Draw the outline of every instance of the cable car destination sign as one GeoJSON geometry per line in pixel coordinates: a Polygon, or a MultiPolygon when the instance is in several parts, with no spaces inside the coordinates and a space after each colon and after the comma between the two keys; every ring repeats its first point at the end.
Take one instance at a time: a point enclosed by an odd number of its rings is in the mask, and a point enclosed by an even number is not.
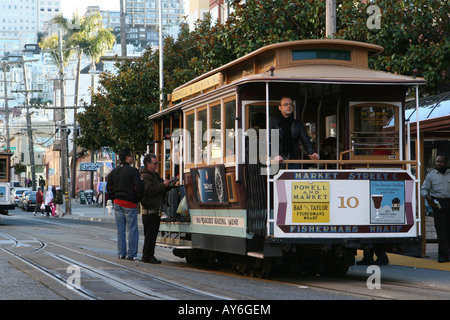
{"type": "Polygon", "coordinates": [[[414,209],[415,197],[414,180],[407,171],[395,171],[385,172],[372,170],[344,171],[302,171],[296,172],[281,170],[274,178],[274,237],[286,237],[304,234],[308,237],[322,237],[342,235],[343,237],[363,235],[369,233],[373,235],[390,233],[399,236],[406,236],[414,224],[414,209]]]}

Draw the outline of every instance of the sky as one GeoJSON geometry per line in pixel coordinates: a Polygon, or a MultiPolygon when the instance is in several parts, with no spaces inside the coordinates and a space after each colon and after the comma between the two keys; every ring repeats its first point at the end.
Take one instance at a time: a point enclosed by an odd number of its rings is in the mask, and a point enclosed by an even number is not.
{"type": "Polygon", "coordinates": [[[99,6],[101,10],[113,10],[120,11],[120,0],[61,0],[62,14],[63,12],[64,17],[68,18],[72,17],[72,14],[78,9],[79,14],[84,14],[88,6],[99,6]]]}

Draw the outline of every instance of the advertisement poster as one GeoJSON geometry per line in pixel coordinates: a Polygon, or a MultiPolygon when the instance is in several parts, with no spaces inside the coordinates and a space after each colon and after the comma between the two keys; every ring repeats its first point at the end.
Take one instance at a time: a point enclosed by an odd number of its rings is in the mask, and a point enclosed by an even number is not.
{"type": "Polygon", "coordinates": [[[370,222],[378,224],[383,223],[405,223],[405,185],[404,181],[371,181],[370,188],[371,203],[370,210],[370,222]]]}
{"type": "Polygon", "coordinates": [[[329,182],[292,182],[292,223],[330,223],[330,189],[329,182]]]}
{"type": "Polygon", "coordinates": [[[0,186],[0,203],[4,203],[7,202],[7,198],[8,194],[6,188],[8,187],[4,186],[0,186]]]}
{"type": "Polygon", "coordinates": [[[191,169],[192,179],[193,181],[194,197],[196,201],[202,204],[228,204],[228,198],[225,179],[225,167],[222,165],[213,167],[191,169]]]}

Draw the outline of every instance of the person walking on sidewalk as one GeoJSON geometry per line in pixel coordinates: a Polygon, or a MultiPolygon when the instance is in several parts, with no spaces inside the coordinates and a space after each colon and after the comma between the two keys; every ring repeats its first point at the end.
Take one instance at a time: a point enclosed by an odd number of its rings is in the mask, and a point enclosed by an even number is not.
{"type": "Polygon", "coordinates": [[[141,176],[144,182],[145,191],[141,203],[143,208],[142,213],[142,219],[144,230],[144,241],[142,262],[145,262],[155,264],[159,264],[162,262],[155,258],[154,254],[157,235],[160,223],[160,218],[165,202],[166,192],[175,187],[175,183],[171,185],[171,180],[163,180],[156,171],[158,162],[155,154],[147,154],[144,158],[144,167],[141,171],[141,176]]]}
{"type": "Polygon", "coordinates": [[[432,207],[436,232],[438,241],[438,262],[450,262],[450,248],[450,170],[447,166],[448,158],[444,155],[438,155],[436,159],[436,168],[428,173],[421,188],[421,195],[427,200],[428,204],[432,207]]]}
{"type": "Polygon", "coordinates": [[[54,197],[54,202],[56,206],[56,216],[60,216],[60,217],[64,216],[64,214],[61,210],[61,206],[63,203],[63,193],[60,187],[56,187],[56,191],[54,197]]]}
{"type": "Polygon", "coordinates": [[[36,212],[37,214],[38,210],[41,211],[41,215],[44,215],[44,210],[42,207],[42,206],[44,202],[44,196],[41,190],[41,188],[38,188],[36,195],[36,204],[33,215],[36,216],[36,212]]]}
{"type": "Polygon", "coordinates": [[[52,209],[51,207],[53,199],[53,195],[52,188],[53,187],[49,186],[46,193],[45,194],[45,198],[44,200],[45,204],[45,208],[46,216],[49,217],[52,209]]]}
{"type": "Polygon", "coordinates": [[[119,151],[119,158],[121,162],[108,176],[107,181],[107,191],[114,204],[118,240],[117,247],[119,259],[137,260],[139,234],[137,220],[137,205],[144,192],[144,185],[138,170],[130,165],[134,163],[134,158],[130,149],[126,148],[119,151]],[[126,230],[128,230],[128,249],[127,251],[126,230]]]}

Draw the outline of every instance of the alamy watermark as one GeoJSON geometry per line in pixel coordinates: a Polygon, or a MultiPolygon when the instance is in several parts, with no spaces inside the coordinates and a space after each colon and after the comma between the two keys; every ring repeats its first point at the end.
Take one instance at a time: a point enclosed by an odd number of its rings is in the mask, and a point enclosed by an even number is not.
{"type": "MultiPolygon", "coordinates": [[[[278,129],[257,129],[250,128],[245,131],[241,129],[226,129],[223,138],[224,142],[219,144],[218,148],[222,151],[225,147],[225,156],[235,156],[237,164],[255,164],[259,163],[270,168],[269,175],[277,173],[279,168],[278,162],[272,160],[279,155],[279,144],[280,134],[278,129]],[[241,148],[245,148],[245,152],[242,152],[241,148]],[[244,154],[248,156],[246,160],[244,154]]],[[[215,141],[222,141],[221,131],[217,129],[209,129],[202,132],[202,121],[195,121],[193,138],[190,131],[186,129],[176,129],[172,134],[173,150],[179,150],[184,149],[184,163],[189,164],[193,163],[198,164],[203,163],[208,161],[208,155],[211,155],[214,147],[215,141]],[[196,149],[192,149],[193,144],[196,149]],[[192,144],[193,140],[196,143],[192,144]]],[[[267,175],[267,169],[261,167],[261,175],[267,175]]]]}
{"type": "Polygon", "coordinates": [[[368,278],[366,282],[367,288],[370,290],[377,289],[381,289],[381,270],[379,266],[375,265],[369,265],[367,269],[366,273],[371,274],[368,278]]]}
{"type": "Polygon", "coordinates": [[[71,30],[80,30],[81,28],[81,19],[80,17],[76,15],[73,20],[68,19],[67,22],[67,28],[71,30]]]}
{"type": "Polygon", "coordinates": [[[381,29],[381,10],[379,6],[375,5],[370,5],[367,9],[367,13],[369,14],[369,18],[367,20],[366,24],[368,28],[369,29],[377,29],[377,30],[381,29]]]}
{"type": "Polygon", "coordinates": [[[78,266],[74,265],[70,265],[67,269],[66,273],[71,275],[66,279],[66,285],[68,289],[75,290],[79,290],[81,287],[81,268],[78,266]]]}

